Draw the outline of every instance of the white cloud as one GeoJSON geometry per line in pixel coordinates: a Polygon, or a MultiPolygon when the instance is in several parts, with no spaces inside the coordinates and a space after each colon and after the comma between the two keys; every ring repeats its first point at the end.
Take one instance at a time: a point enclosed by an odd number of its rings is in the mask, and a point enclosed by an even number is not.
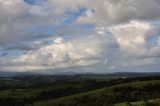
{"type": "MultiPolygon", "coordinates": [[[[46,67],[46,69],[53,67],[52,68],[52,69],[63,68],[76,67],[83,66],[87,66],[99,63],[101,58],[101,52],[102,52],[99,44],[98,43],[100,42],[93,39],[93,41],[90,41],[90,39],[86,38],[86,40],[82,39],[78,39],[70,41],[66,41],[66,43],[62,37],[58,37],[58,38],[53,39],[54,43],[44,46],[37,50],[33,50],[21,56],[17,57],[13,59],[12,60],[13,67],[16,67],[14,64],[20,64],[20,68],[21,67],[24,66],[25,70],[31,70],[31,67],[33,67],[33,70],[39,68],[37,67],[46,67]],[[29,67],[30,68],[25,68],[25,67],[29,67]],[[35,68],[36,66],[37,68],[35,68]]],[[[17,70],[18,68],[19,66],[17,66],[17,70]]]]}
{"type": "Polygon", "coordinates": [[[159,13],[160,9],[160,4],[159,0],[90,0],[45,0],[35,5],[30,5],[22,0],[0,0],[0,44],[2,48],[0,52],[2,54],[9,52],[9,54],[13,54],[13,49],[19,49],[23,50],[17,55],[7,56],[0,56],[1,63],[0,64],[0,68],[4,70],[19,70],[24,71],[31,70],[36,70],[43,69],[41,70],[52,69],[68,69],[71,67],[82,67],[91,66],[94,68],[92,65],[102,65],[104,69],[112,70],[124,67],[130,67],[149,66],[153,64],[159,64],[160,48],[160,38],[158,33],[157,26],[153,22],[158,22],[160,15],[159,13]],[[27,30],[37,25],[53,25],[54,27],[58,26],[57,31],[62,37],[45,36],[45,39],[42,40],[38,39],[42,36],[37,36],[32,33],[28,33],[27,30]],[[85,23],[91,23],[95,25],[96,29],[88,30],[91,32],[84,33],[82,27],[78,33],[75,26],[74,30],[74,25],[84,24],[85,23]],[[67,20],[69,13],[73,15],[72,12],[79,14],[79,16],[73,16],[70,18],[77,18],[73,19],[73,23],[67,24],[63,29],[64,20],[67,20]],[[158,39],[154,40],[154,45],[151,45],[149,39],[155,38],[154,37],[158,39]],[[69,37],[71,38],[64,36],[70,33],[75,36],[69,37]],[[79,8],[84,8],[84,12],[79,13],[79,8]],[[25,54],[21,52],[25,50],[25,54]]]}
{"type": "Polygon", "coordinates": [[[78,20],[79,23],[94,23],[98,25],[107,25],[121,23],[128,22],[128,21],[136,19],[141,20],[152,20],[156,19],[160,17],[159,10],[160,12],[160,2],[157,0],[94,0],[96,1],[89,0],[85,0],[87,1],[83,4],[80,4],[83,6],[87,8],[88,10],[86,11],[93,10],[95,11],[92,13],[90,13],[91,15],[88,14],[88,12],[87,12],[82,16],[79,17],[78,20]],[[145,2],[145,6],[144,4],[145,2]],[[86,21],[87,20],[89,21],[86,21]]]}
{"type": "Polygon", "coordinates": [[[12,70],[17,68],[17,70],[26,71],[41,70],[64,69],[68,69],[72,67],[93,67],[101,64],[103,68],[107,70],[113,70],[125,68],[130,67],[141,67],[148,66],[159,63],[158,59],[160,55],[160,49],[159,40],[155,41],[155,45],[149,45],[148,39],[153,37],[158,36],[156,28],[154,24],[144,21],[132,21],[125,24],[120,24],[115,26],[105,27],[97,27],[93,33],[93,35],[88,35],[85,37],[79,37],[72,39],[67,39],[67,40],[62,37],[51,37],[44,41],[50,42],[42,45],[44,43],[40,43],[39,49],[35,49],[27,51],[27,53],[6,60],[9,62],[3,63],[5,67],[1,68],[7,70],[12,70]],[[11,65],[5,65],[9,63],[11,65]]]}
{"type": "Polygon", "coordinates": [[[154,25],[151,24],[147,22],[133,21],[130,22],[130,23],[114,26],[109,28],[109,29],[115,38],[117,42],[121,49],[126,50],[124,51],[130,52],[137,53],[137,51],[141,52],[143,48],[144,50],[147,44],[147,38],[152,37],[150,36],[154,36],[155,32],[155,28],[154,25]]]}
{"type": "Polygon", "coordinates": [[[147,40],[150,39],[153,37],[158,36],[157,33],[158,33],[156,29],[155,25],[147,22],[141,21],[131,21],[130,23],[124,24],[119,25],[106,28],[106,30],[109,30],[113,36],[114,36],[119,48],[116,57],[117,55],[116,60],[112,60],[112,65],[115,64],[115,66],[119,67],[123,67],[140,66],[145,66],[153,64],[157,64],[155,61],[160,55],[159,56],[160,50],[160,46],[159,46],[157,41],[155,39],[155,43],[154,46],[149,44],[150,41],[147,40]]]}
{"type": "Polygon", "coordinates": [[[53,41],[58,44],[63,43],[64,43],[64,39],[61,37],[57,38],[53,41]]]}
{"type": "Polygon", "coordinates": [[[12,43],[17,43],[15,42],[21,41],[32,40],[36,38],[39,38],[43,35],[40,35],[41,33],[37,35],[34,33],[30,33],[28,30],[32,28],[34,26],[51,24],[53,25],[57,24],[59,19],[56,17],[59,17],[53,11],[51,7],[46,3],[41,3],[34,5],[30,5],[25,2],[23,1],[25,0],[0,0],[0,16],[1,14],[0,21],[0,45],[4,45],[12,43]]]}

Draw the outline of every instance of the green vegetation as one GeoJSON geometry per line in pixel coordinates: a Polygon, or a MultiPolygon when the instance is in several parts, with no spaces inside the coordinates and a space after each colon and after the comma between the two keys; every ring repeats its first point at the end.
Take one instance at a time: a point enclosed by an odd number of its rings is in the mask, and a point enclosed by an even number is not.
{"type": "MultiPolygon", "coordinates": [[[[109,87],[96,90],[84,93],[77,94],[73,95],[60,98],[53,100],[44,101],[35,103],[34,106],[58,106],[62,104],[66,104],[64,105],[70,106],[75,103],[74,99],[76,98],[77,99],[83,99],[88,101],[89,103],[89,100],[86,100],[90,98],[89,97],[93,98],[97,98],[97,97],[101,99],[104,97],[101,97],[106,95],[104,94],[107,94],[112,95],[113,93],[113,91],[115,88],[126,87],[130,86],[140,88],[146,85],[155,85],[160,84],[160,80],[151,80],[149,81],[139,81],[131,83],[128,83],[116,85],[109,87]]],[[[122,103],[117,106],[119,106],[123,105],[124,106],[125,103],[122,103]]],[[[88,106],[91,106],[91,104],[88,104],[88,106]]],[[[91,103],[92,101],[92,100],[90,101],[91,103]]],[[[135,104],[134,102],[133,104],[135,104]]]]}
{"type": "Polygon", "coordinates": [[[127,105],[136,106],[160,106],[160,99],[155,99],[155,100],[141,101],[133,102],[119,103],[115,104],[114,106],[129,106],[127,105]]]}
{"type": "Polygon", "coordinates": [[[0,78],[0,106],[134,106],[154,106],[159,105],[160,93],[160,76],[129,77],[124,77],[116,75],[116,77],[102,75],[100,78],[101,75],[87,75],[71,75],[69,76],[40,76],[20,77],[0,78]]]}

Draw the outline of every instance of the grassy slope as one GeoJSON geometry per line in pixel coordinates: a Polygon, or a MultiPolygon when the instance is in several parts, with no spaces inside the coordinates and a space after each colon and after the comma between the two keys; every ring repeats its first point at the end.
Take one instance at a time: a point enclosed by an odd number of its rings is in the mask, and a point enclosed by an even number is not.
{"type": "MultiPolygon", "coordinates": [[[[137,106],[144,106],[144,102],[142,101],[138,101],[136,102],[131,102],[132,105],[137,106]]],[[[160,99],[155,99],[157,100],[149,100],[150,103],[158,103],[160,106],[160,99]]],[[[116,106],[127,106],[126,103],[118,103],[116,104],[114,105],[116,106]]]]}
{"type": "MultiPolygon", "coordinates": [[[[15,91],[14,92],[14,96],[11,89],[7,90],[0,91],[0,98],[8,98],[6,97],[20,98],[28,97],[35,96],[39,93],[45,90],[47,91],[56,89],[60,88],[64,88],[67,87],[67,85],[56,85],[58,86],[53,85],[49,85],[47,86],[35,88],[23,89],[18,89],[15,91]]],[[[68,86],[72,86],[74,84],[69,84],[68,86]]],[[[79,85],[75,85],[73,86],[79,87],[79,85]]]]}
{"type": "Polygon", "coordinates": [[[67,96],[52,100],[48,100],[34,103],[34,106],[56,106],[61,103],[65,104],[69,104],[75,101],[72,100],[76,97],[79,98],[83,96],[91,96],[93,97],[98,96],[102,94],[112,93],[112,88],[116,87],[125,86],[129,86],[140,87],[144,85],[151,84],[160,83],[160,80],[153,80],[149,81],[140,81],[129,83],[121,84],[109,87],[96,90],[84,93],[74,94],[76,95],[67,96]]]}

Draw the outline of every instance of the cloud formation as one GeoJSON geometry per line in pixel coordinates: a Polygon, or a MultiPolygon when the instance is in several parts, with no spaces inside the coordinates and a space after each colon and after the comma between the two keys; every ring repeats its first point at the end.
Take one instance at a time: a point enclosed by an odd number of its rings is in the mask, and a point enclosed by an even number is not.
{"type": "Polygon", "coordinates": [[[1,15],[0,20],[0,45],[5,45],[10,43],[14,43],[18,41],[18,42],[23,41],[30,40],[42,37],[46,35],[47,34],[35,33],[30,33],[29,29],[30,30],[33,26],[39,25],[56,24],[56,16],[54,13],[50,12],[51,9],[49,8],[47,4],[43,3],[36,4],[34,5],[30,5],[25,2],[23,1],[25,0],[0,0],[0,11],[1,15]]]}
{"type": "Polygon", "coordinates": [[[48,67],[53,69],[64,68],[80,66],[86,66],[95,64],[100,62],[102,57],[101,56],[102,49],[98,47],[101,45],[99,44],[100,42],[93,39],[91,42],[90,39],[86,38],[85,40],[83,39],[80,40],[78,39],[71,41],[64,41],[64,39],[60,37],[53,39],[48,39],[53,42],[52,43],[48,45],[44,46],[37,50],[32,50],[26,54],[24,54],[12,59],[11,61],[12,61],[13,66],[16,64],[20,64],[24,66],[24,67],[28,66],[37,67],[36,69],[40,69],[41,67],[38,66],[48,67]],[[90,42],[89,44],[87,43],[90,42]]]}
{"type": "Polygon", "coordinates": [[[159,0],[93,0],[69,0],[38,0],[33,3],[28,3],[27,0],[0,0],[0,11],[1,15],[0,20],[0,62],[0,69],[3,70],[29,71],[46,70],[51,70],[64,69],[69,70],[74,67],[89,69],[89,71],[104,70],[112,71],[117,70],[121,70],[129,68],[133,69],[133,67],[148,67],[159,66],[160,62],[160,39],[159,32],[160,4],[159,0]],[[43,30],[47,27],[53,29],[53,32],[48,30],[43,30]],[[96,67],[101,66],[101,69],[96,67]]]}
{"type": "Polygon", "coordinates": [[[87,10],[84,14],[84,15],[81,16],[76,20],[80,23],[93,23],[107,25],[111,24],[115,24],[119,23],[128,22],[131,20],[152,20],[159,19],[160,17],[159,13],[160,9],[160,4],[159,0],[121,0],[95,0],[94,2],[91,0],[86,0],[86,2],[85,2],[82,0],[84,2],[78,3],[83,6],[88,9],[87,10]],[[144,4],[145,2],[145,6],[144,4]]]}
{"type": "Polygon", "coordinates": [[[85,8],[86,10],[83,15],[82,15],[77,18],[77,22],[80,23],[93,23],[99,25],[110,25],[128,22],[131,20],[152,20],[159,19],[160,17],[159,10],[160,12],[160,4],[159,0],[118,0],[119,1],[115,0],[83,0],[77,1],[79,0],[63,0],[59,1],[55,0],[47,0],[55,9],[54,11],[59,14],[63,14],[67,11],[69,10],[74,11],[78,11],[80,7],[81,8],[85,8]],[[145,6],[144,4],[145,2],[145,6]]]}

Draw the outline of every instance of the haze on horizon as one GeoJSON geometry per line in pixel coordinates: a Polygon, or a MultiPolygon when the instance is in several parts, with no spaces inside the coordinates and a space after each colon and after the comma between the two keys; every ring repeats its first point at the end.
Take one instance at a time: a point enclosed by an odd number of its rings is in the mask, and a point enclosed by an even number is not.
{"type": "Polygon", "coordinates": [[[69,72],[73,71],[78,72],[94,72],[98,73],[107,72],[119,72],[123,71],[134,72],[159,72],[160,66],[160,0],[0,0],[0,71],[8,71],[48,73],[60,72],[64,71],[69,72]]]}

